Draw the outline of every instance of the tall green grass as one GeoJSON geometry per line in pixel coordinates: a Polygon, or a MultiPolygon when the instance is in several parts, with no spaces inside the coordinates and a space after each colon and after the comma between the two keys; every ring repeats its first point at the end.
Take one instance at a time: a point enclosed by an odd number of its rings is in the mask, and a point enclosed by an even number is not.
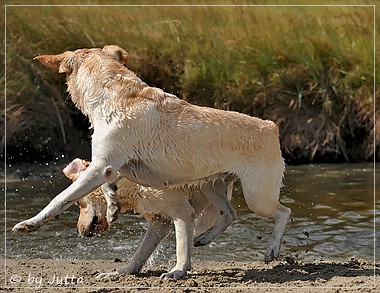
{"type": "Polygon", "coordinates": [[[242,112],[273,120],[279,125],[284,156],[298,162],[328,160],[364,160],[373,156],[373,54],[373,7],[244,7],[240,6],[206,7],[69,7],[63,7],[7,7],[7,52],[7,131],[8,143],[15,148],[21,145],[29,144],[46,152],[48,147],[58,152],[76,143],[71,137],[88,126],[72,128],[73,120],[78,121],[78,114],[67,99],[63,76],[59,76],[31,59],[36,55],[57,53],[84,47],[100,47],[106,44],[118,44],[130,52],[129,67],[151,85],[160,87],[193,103],[242,112]]]}

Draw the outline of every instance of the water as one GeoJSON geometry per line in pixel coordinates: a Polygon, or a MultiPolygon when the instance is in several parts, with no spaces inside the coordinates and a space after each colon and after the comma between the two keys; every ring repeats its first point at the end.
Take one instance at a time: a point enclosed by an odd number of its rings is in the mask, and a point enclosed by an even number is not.
{"type": "MultiPolygon", "coordinates": [[[[380,168],[374,173],[373,164],[343,164],[341,165],[309,165],[288,167],[281,195],[281,201],[292,210],[292,220],[283,239],[281,255],[296,258],[303,261],[316,260],[336,260],[357,257],[368,259],[374,259],[374,220],[378,225],[380,221],[379,213],[380,199],[374,200],[374,179],[377,178],[377,188],[380,188],[380,168]]],[[[147,225],[142,217],[131,213],[122,215],[106,234],[90,238],[79,238],[76,232],[76,222],[79,210],[75,205],[62,214],[58,220],[51,221],[37,231],[26,234],[15,234],[10,231],[14,224],[35,215],[49,202],[52,197],[68,186],[70,182],[60,174],[49,176],[7,181],[6,204],[6,222],[5,224],[5,210],[0,211],[0,221],[2,225],[6,224],[6,252],[6,258],[103,259],[119,258],[124,260],[130,258],[140,243],[147,225]]],[[[207,246],[194,248],[192,252],[194,258],[202,260],[237,261],[263,260],[267,241],[273,227],[272,221],[258,217],[249,211],[243,199],[240,188],[236,187],[232,203],[238,216],[228,229],[207,246]]],[[[161,260],[171,263],[175,262],[175,239],[173,231],[164,241],[148,263],[161,260]]]]}

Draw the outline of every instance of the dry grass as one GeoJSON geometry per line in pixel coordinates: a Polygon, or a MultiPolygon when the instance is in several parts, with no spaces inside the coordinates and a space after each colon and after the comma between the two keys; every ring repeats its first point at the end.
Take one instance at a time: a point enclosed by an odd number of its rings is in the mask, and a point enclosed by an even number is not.
{"type": "Polygon", "coordinates": [[[71,143],[70,135],[76,135],[70,124],[78,115],[66,100],[63,76],[58,76],[31,60],[38,54],[57,53],[70,49],[117,44],[125,48],[131,53],[130,68],[150,84],[162,88],[194,103],[243,112],[274,120],[280,127],[284,156],[295,162],[320,161],[352,161],[369,159],[373,154],[373,7],[228,7],[7,7],[7,131],[8,143],[15,147],[28,143],[41,146],[41,150],[59,152],[69,147],[62,144],[64,137],[71,143]],[[46,136],[51,137],[50,143],[43,145],[46,136]]]}

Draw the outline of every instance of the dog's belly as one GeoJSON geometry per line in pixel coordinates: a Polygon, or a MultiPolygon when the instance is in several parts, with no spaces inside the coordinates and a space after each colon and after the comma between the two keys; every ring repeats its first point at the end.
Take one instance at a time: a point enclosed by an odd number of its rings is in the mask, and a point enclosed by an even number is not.
{"type": "Polygon", "coordinates": [[[171,169],[164,166],[162,168],[158,168],[153,165],[148,164],[141,160],[135,159],[131,159],[120,168],[119,171],[123,176],[136,183],[145,186],[158,188],[175,187],[197,184],[222,177],[228,174],[228,172],[224,172],[212,171],[204,173],[192,172],[191,168],[181,167],[175,168],[176,170],[171,169]],[[167,172],[168,170],[172,170],[171,172],[167,172]]]}
{"type": "MultiPolygon", "coordinates": [[[[145,186],[160,187],[167,186],[172,183],[172,177],[169,183],[169,177],[158,168],[154,168],[145,163],[141,160],[136,159],[132,159],[125,163],[119,171],[121,174],[130,180],[141,185],[145,186]]],[[[174,178],[175,181],[180,181],[180,178],[174,178]]]]}

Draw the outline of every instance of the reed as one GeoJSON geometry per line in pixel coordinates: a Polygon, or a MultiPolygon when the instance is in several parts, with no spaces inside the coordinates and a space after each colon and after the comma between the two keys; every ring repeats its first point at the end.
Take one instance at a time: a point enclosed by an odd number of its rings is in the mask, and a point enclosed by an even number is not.
{"type": "MultiPolygon", "coordinates": [[[[61,143],[65,140],[70,144],[76,143],[70,136],[77,136],[77,131],[86,133],[87,123],[73,124],[80,116],[67,100],[63,76],[58,76],[32,60],[37,54],[56,53],[83,47],[100,47],[106,44],[118,44],[130,52],[130,68],[151,85],[160,87],[193,103],[242,112],[274,120],[280,128],[284,156],[293,162],[366,160],[373,156],[373,93],[374,89],[373,50],[373,7],[244,7],[240,6],[206,7],[173,6],[149,7],[54,7],[7,7],[6,39],[7,57],[7,141],[15,150],[26,145],[40,146],[40,153],[59,152],[71,147],[61,143]],[[44,143],[47,137],[51,137],[48,143],[44,143]]],[[[375,141],[379,147],[380,138],[375,141]]]]}

